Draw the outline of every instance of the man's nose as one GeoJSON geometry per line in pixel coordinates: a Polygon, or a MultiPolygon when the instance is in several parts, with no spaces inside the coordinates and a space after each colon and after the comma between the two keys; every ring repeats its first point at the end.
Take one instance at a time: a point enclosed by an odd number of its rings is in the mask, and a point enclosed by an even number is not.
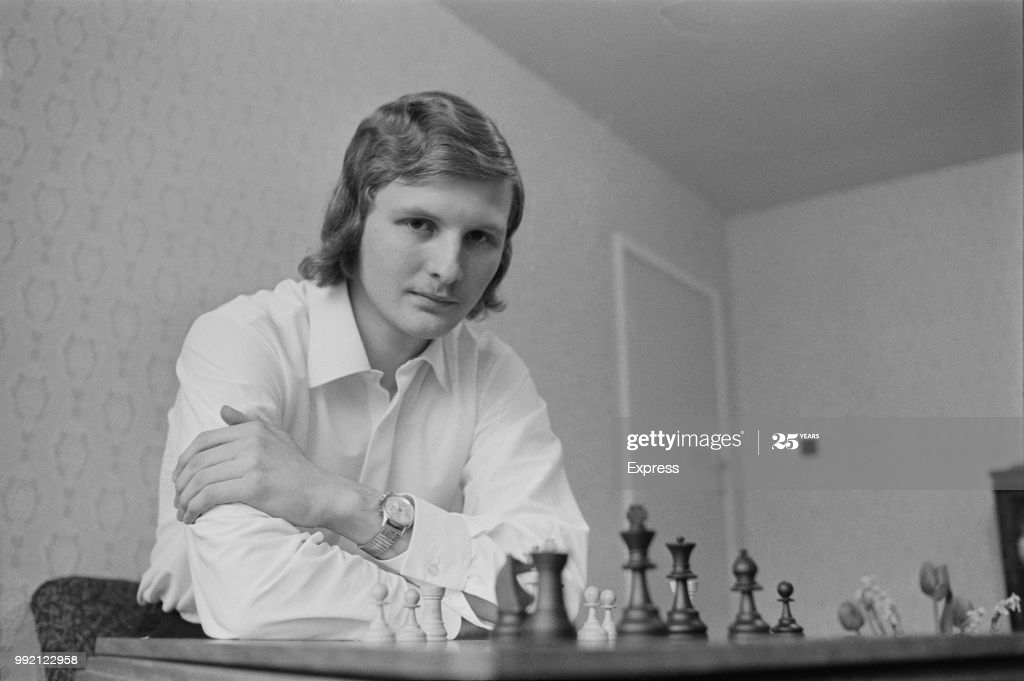
{"type": "Polygon", "coordinates": [[[439,284],[447,286],[457,281],[461,276],[462,241],[459,235],[451,234],[442,234],[433,240],[430,250],[428,264],[429,273],[439,284]]]}

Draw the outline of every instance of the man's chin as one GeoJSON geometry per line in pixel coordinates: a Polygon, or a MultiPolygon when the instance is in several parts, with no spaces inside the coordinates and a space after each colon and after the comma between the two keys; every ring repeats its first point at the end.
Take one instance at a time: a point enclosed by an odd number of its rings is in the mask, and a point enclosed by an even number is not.
{"type": "Polygon", "coordinates": [[[422,315],[408,326],[409,335],[428,341],[442,337],[454,329],[462,318],[453,319],[434,315],[422,315]]]}

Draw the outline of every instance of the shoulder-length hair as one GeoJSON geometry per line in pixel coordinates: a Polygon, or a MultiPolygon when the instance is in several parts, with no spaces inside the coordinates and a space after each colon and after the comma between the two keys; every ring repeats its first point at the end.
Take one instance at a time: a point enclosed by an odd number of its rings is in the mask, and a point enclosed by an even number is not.
{"type": "Polygon", "coordinates": [[[320,286],[334,285],[353,278],[357,274],[359,252],[365,221],[377,191],[395,181],[414,183],[455,176],[481,180],[506,179],[511,183],[512,199],[503,251],[496,273],[467,317],[474,319],[505,308],[496,292],[510,265],[512,252],[511,240],[522,218],[524,202],[523,184],[509,146],[493,121],[470,103],[457,96],[442,92],[424,92],[404,96],[377,109],[359,125],[345,154],[342,171],[326,211],[319,250],[303,259],[299,267],[300,274],[320,286]]]}

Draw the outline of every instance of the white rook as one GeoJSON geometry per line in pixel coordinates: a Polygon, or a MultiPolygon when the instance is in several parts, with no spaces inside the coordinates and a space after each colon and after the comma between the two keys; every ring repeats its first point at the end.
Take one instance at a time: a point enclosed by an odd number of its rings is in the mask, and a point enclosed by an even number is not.
{"type": "Polygon", "coordinates": [[[444,587],[424,583],[420,588],[422,614],[420,626],[425,633],[428,642],[447,640],[447,632],[444,625],[441,613],[441,600],[445,592],[444,587]]]}

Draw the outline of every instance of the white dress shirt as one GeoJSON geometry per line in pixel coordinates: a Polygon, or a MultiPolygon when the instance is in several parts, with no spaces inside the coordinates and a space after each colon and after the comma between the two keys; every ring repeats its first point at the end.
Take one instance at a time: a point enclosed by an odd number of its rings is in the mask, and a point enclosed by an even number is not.
{"type": "Polygon", "coordinates": [[[495,577],[509,554],[521,558],[551,538],[571,556],[563,577],[570,614],[575,613],[585,577],[587,528],[565,476],[560,443],[551,430],[545,406],[519,356],[497,338],[463,323],[397,369],[394,399],[380,384],[381,371],[371,369],[352,313],[346,285],[321,288],[310,282],[285,280],[273,290],[240,297],[198,319],[189,332],[177,364],[180,389],[168,417],[169,429],[160,477],[159,518],[151,564],[140,582],[139,601],[178,611],[214,638],[359,639],[376,610],[370,587],[381,581],[390,589],[385,617],[397,627],[403,620],[402,596],[410,583],[425,582],[446,587],[441,613],[450,636],[457,634],[462,618],[485,627],[467,603],[464,592],[495,603],[495,577]],[[408,550],[385,562],[371,559],[348,540],[324,528],[299,528],[241,503],[216,506],[188,527],[177,521],[171,477],[179,455],[200,432],[225,427],[218,414],[224,404],[259,417],[289,433],[308,458],[318,466],[376,489],[406,493],[415,499],[416,517],[408,550]]]}

